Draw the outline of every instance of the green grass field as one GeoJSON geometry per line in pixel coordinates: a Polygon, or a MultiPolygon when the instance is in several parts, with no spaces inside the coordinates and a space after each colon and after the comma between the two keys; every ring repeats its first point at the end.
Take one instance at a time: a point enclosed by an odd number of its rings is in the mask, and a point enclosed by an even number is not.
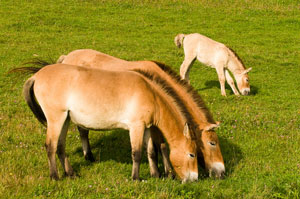
{"type": "MultiPolygon", "coordinates": [[[[293,0],[240,1],[236,0],[212,1],[180,0],[133,1],[127,0],[90,0],[20,1],[0,0],[0,198],[300,198],[300,2],[293,0]],[[29,76],[20,74],[7,74],[7,71],[35,57],[55,60],[61,55],[76,49],[91,48],[127,60],[156,60],[166,63],[178,71],[184,57],[183,50],[176,47],[172,39],[179,33],[195,33],[202,33],[233,48],[240,56],[247,67],[253,68],[249,74],[251,83],[251,96],[235,97],[227,84],[227,97],[221,97],[217,75],[215,70],[195,62],[191,72],[191,83],[201,95],[217,121],[221,121],[221,127],[217,130],[226,167],[226,178],[222,180],[209,179],[201,170],[199,182],[183,184],[178,180],[160,178],[156,179],[150,177],[148,163],[144,154],[141,169],[142,182],[133,182],[130,177],[132,167],[128,132],[123,131],[90,132],[92,149],[97,161],[92,164],[84,160],[78,133],[74,125],[71,125],[67,138],[67,151],[71,164],[78,175],[75,179],[63,178],[58,181],[50,181],[45,145],[45,129],[34,117],[22,97],[22,85],[29,76]]],[[[58,163],[61,176],[62,168],[58,163]]]]}

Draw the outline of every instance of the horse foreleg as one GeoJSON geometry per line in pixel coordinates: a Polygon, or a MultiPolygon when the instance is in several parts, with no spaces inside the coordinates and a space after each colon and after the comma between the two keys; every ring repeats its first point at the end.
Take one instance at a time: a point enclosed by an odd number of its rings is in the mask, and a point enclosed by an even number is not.
{"type": "Polygon", "coordinates": [[[180,67],[180,75],[182,79],[184,79],[189,82],[189,73],[192,65],[195,59],[195,56],[185,56],[185,58],[183,62],[180,67]]]}
{"type": "Polygon", "coordinates": [[[89,130],[84,129],[78,126],[78,128],[80,135],[82,146],[83,152],[85,159],[90,161],[92,162],[96,161],[95,160],[92,153],[89,141],[89,130]]]}
{"type": "Polygon", "coordinates": [[[132,175],[132,179],[135,180],[139,180],[139,169],[141,160],[143,141],[144,133],[145,129],[144,124],[138,124],[140,125],[136,125],[130,128],[130,139],[132,151],[132,158],[133,162],[132,175]]]}
{"type": "Polygon", "coordinates": [[[223,66],[221,67],[216,66],[216,70],[218,75],[219,81],[220,82],[221,94],[222,96],[226,96],[225,85],[225,73],[224,69],[225,70],[223,66]]]}
{"type": "Polygon", "coordinates": [[[57,148],[57,154],[59,158],[63,168],[66,176],[73,176],[74,174],[73,170],[67,158],[65,153],[65,149],[66,137],[69,124],[69,119],[66,119],[66,120],[63,125],[58,141],[57,148]]]}
{"type": "Polygon", "coordinates": [[[157,148],[160,152],[162,156],[163,163],[166,176],[174,178],[173,177],[175,176],[173,172],[173,170],[171,164],[169,160],[169,156],[167,147],[163,137],[162,134],[158,128],[153,126],[152,128],[151,126],[151,137],[153,141],[155,148],[157,148]]]}
{"type": "Polygon", "coordinates": [[[227,83],[229,84],[231,88],[235,95],[239,95],[239,93],[235,86],[234,81],[231,76],[227,69],[225,69],[225,75],[227,83]]]}
{"type": "Polygon", "coordinates": [[[159,177],[158,164],[157,148],[154,144],[154,140],[152,138],[152,132],[148,129],[146,129],[145,132],[144,136],[144,140],[147,151],[147,155],[150,169],[150,173],[151,177],[159,177]],[[151,137],[150,135],[151,134],[151,137]]]}

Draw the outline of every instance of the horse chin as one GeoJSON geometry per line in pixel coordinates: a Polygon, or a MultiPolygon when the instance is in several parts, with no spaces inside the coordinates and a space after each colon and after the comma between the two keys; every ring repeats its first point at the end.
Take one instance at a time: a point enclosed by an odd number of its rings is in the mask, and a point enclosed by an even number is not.
{"type": "Polygon", "coordinates": [[[224,164],[220,162],[215,162],[217,163],[213,163],[212,167],[209,171],[209,177],[213,178],[222,179],[224,178],[225,174],[225,169],[224,164]]]}

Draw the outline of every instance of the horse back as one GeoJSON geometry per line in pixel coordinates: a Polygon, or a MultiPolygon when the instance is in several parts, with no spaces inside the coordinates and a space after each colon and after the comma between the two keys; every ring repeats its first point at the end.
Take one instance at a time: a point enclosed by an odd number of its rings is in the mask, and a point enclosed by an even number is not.
{"type": "Polygon", "coordinates": [[[74,123],[89,128],[94,129],[129,128],[130,124],[135,121],[142,121],[146,123],[150,123],[152,119],[155,108],[155,94],[149,84],[139,75],[133,72],[118,72],[101,70],[62,64],[56,64],[45,67],[35,74],[35,82],[34,91],[37,99],[45,113],[46,117],[56,117],[53,115],[68,111],[74,123]]]}

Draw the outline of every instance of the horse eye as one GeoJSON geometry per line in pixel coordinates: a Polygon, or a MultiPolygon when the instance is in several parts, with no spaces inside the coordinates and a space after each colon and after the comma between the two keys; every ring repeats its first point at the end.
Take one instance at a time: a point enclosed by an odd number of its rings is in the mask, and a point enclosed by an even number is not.
{"type": "Polygon", "coordinates": [[[195,157],[195,154],[189,154],[190,157],[193,158],[195,157]]]}
{"type": "Polygon", "coordinates": [[[209,144],[213,146],[216,146],[216,142],[214,142],[210,141],[209,144]]]}
{"type": "Polygon", "coordinates": [[[246,82],[250,82],[248,81],[250,80],[246,79],[245,78],[246,82]]]}

